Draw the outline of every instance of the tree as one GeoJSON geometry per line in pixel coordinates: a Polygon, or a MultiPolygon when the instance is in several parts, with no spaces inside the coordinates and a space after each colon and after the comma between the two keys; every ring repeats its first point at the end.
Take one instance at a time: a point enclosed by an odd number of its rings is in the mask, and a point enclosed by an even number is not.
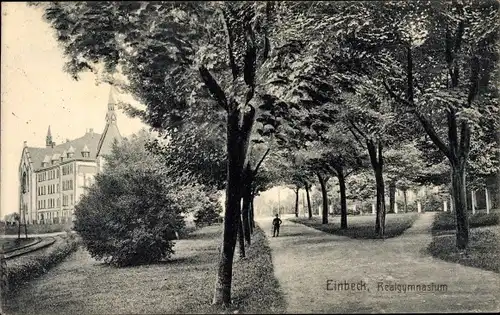
{"type": "Polygon", "coordinates": [[[220,124],[226,128],[227,166],[226,200],[223,241],[214,298],[214,303],[227,305],[231,303],[232,264],[240,215],[241,181],[251,133],[255,117],[255,108],[251,103],[259,86],[257,79],[258,70],[270,54],[270,27],[272,20],[272,3],[208,3],[195,2],[147,3],[129,2],[125,3],[100,2],[96,3],[50,3],[45,6],[46,18],[57,33],[58,39],[63,46],[68,57],[67,71],[75,75],[86,69],[96,70],[99,62],[104,63],[103,73],[111,75],[119,73],[126,78],[120,83],[116,78],[113,83],[119,85],[146,106],[145,112],[129,108],[129,112],[139,115],[155,129],[164,134],[177,131],[182,124],[183,120],[194,116],[203,119],[202,112],[220,113],[220,124]],[[205,98],[208,90],[212,100],[205,98]]]}
{"type": "Polygon", "coordinates": [[[115,143],[110,155],[106,157],[107,163],[103,173],[95,175],[95,184],[90,187],[75,208],[75,230],[79,232],[86,247],[92,256],[117,266],[133,265],[156,262],[164,259],[168,259],[173,252],[173,245],[172,241],[175,237],[175,232],[183,229],[184,225],[182,213],[190,211],[178,202],[177,191],[178,185],[164,175],[165,166],[159,158],[147,152],[144,146],[145,139],[144,134],[129,139],[124,139],[122,144],[115,143]]]}
{"type": "Polygon", "coordinates": [[[494,48],[498,34],[498,3],[493,1],[479,3],[468,1],[453,1],[435,7],[417,6],[411,9],[405,18],[409,26],[417,25],[417,28],[399,28],[400,40],[393,52],[399,55],[402,72],[398,70],[391,73],[392,83],[388,80],[384,81],[387,92],[402,106],[414,114],[431,140],[447,158],[451,167],[451,182],[457,226],[457,247],[462,250],[467,249],[469,242],[469,229],[466,199],[466,168],[470,157],[471,139],[478,123],[478,118],[485,114],[490,116],[499,103],[491,93],[490,78],[496,65],[497,53],[494,48]],[[425,17],[424,21],[417,19],[418,15],[425,17]],[[435,53],[440,54],[441,58],[434,58],[435,53]],[[405,92],[403,97],[399,92],[400,88],[405,92]],[[416,33],[414,29],[421,29],[421,34],[416,33]]]}

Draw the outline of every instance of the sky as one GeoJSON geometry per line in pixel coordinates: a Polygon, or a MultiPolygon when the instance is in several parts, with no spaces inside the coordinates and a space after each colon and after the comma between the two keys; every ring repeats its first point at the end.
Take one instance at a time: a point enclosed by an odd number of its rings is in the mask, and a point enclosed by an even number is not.
{"type": "MultiPolygon", "coordinates": [[[[18,211],[18,169],[24,140],[29,146],[44,147],[47,130],[50,124],[53,140],[57,144],[83,136],[88,128],[93,128],[96,133],[102,133],[105,125],[105,117],[110,86],[103,83],[97,86],[94,75],[90,73],[82,75],[80,80],[76,81],[63,71],[64,58],[51,29],[42,19],[42,11],[36,8],[28,7],[26,3],[2,2],[1,47],[1,159],[0,196],[1,202],[0,215],[2,219],[6,214],[18,211]]],[[[140,120],[127,117],[123,112],[117,111],[118,128],[123,136],[127,136],[138,131],[145,126],[140,120]]],[[[127,96],[121,96],[115,93],[115,98],[130,101],[127,96]]]]}

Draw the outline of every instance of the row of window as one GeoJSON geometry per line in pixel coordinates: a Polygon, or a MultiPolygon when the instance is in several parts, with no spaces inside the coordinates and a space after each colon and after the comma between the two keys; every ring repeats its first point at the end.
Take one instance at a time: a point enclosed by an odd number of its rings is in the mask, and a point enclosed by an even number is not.
{"type": "Polygon", "coordinates": [[[55,179],[55,178],[59,178],[59,169],[56,169],[47,171],[48,173],[48,180],[55,179]]]}
{"type": "Polygon", "coordinates": [[[59,193],[60,189],[59,184],[52,184],[50,185],[38,187],[37,192],[38,196],[43,195],[49,194],[59,193]]]}
{"type": "Polygon", "coordinates": [[[64,191],[68,190],[72,190],[73,188],[73,181],[71,178],[70,180],[66,180],[62,182],[62,190],[64,191]]]}
{"type": "MultiPolygon", "coordinates": [[[[54,170],[50,170],[40,173],[37,174],[37,181],[40,182],[57,178],[60,176],[59,169],[52,169],[54,170]]],[[[69,165],[62,166],[62,175],[66,175],[71,174],[75,171],[74,170],[73,164],[69,164],[69,165]]]]}
{"type": "MultiPolygon", "coordinates": [[[[56,198],[48,198],[50,199],[43,200],[39,200],[38,203],[38,209],[47,209],[58,208],[61,206],[60,203],[60,198],[54,199],[56,198]]],[[[73,194],[69,194],[71,195],[63,195],[63,206],[73,205],[74,201],[73,194]]]]}
{"type": "Polygon", "coordinates": [[[62,166],[62,173],[63,175],[72,174],[74,170],[73,168],[73,164],[69,164],[69,165],[62,166]]]}

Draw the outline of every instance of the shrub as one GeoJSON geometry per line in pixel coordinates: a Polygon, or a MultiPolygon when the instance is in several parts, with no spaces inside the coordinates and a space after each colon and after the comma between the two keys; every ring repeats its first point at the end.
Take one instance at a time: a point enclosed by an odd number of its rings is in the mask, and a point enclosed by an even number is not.
{"type": "Polygon", "coordinates": [[[441,211],[443,206],[443,197],[440,196],[435,194],[427,194],[421,201],[422,206],[422,210],[427,211],[441,211]]]}
{"type": "Polygon", "coordinates": [[[175,232],[184,228],[184,222],[179,209],[172,195],[174,189],[165,183],[165,177],[155,172],[140,172],[136,170],[130,170],[124,174],[100,174],[96,176],[96,183],[81,200],[75,210],[75,230],[79,232],[90,254],[96,258],[117,266],[133,265],[156,262],[170,257],[173,252],[173,244],[171,240],[175,239],[175,232]]]}
{"type": "Polygon", "coordinates": [[[222,208],[220,204],[219,203],[215,201],[215,202],[209,204],[204,208],[196,212],[194,221],[197,227],[201,227],[211,225],[220,222],[220,213],[222,212],[222,208]]]}

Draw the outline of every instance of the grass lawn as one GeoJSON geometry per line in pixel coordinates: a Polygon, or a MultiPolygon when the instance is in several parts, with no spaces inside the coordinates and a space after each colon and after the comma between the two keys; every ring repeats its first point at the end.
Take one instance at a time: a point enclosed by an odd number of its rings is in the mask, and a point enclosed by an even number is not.
{"type": "MultiPolygon", "coordinates": [[[[320,230],[327,233],[359,239],[373,239],[378,238],[375,232],[375,216],[348,216],[347,221],[348,228],[345,230],[340,229],[340,215],[333,218],[329,218],[329,223],[324,225],[320,217],[313,217],[312,219],[302,218],[289,219],[294,222],[303,224],[310,227],[320,230]]],[[[417,219],[418,215],[417,213],[403,213],[399,214],[386,214],[386,238],[391,238],[402,234],[407,229],[412,226],[413,222],[417,219]]]]}
{"type": "MultiPolygon", "coordinates": [[[[221,240],[222,226],[218,225],[204,228],[195,232],[186,239],[178,241],[174,248],[176,252],[171,261],[157,264],[123,268],[117,268],[106,265],[91,258],[85,250],[81,249],[74,253],[62,263],[41,277],[28,283],[10,298],[5,300],[5,312],[9,314],[70,314],[74,313],[111,314],[124,314],[209,313],[219,313],[223,311],[211,305],[219,254],[218,249],[221,240]]],[[[237,309],[242,313],[283,313],[285,303],[274,274],[268,242],[261,230],[257,229],[251,246],[247,251],[247,258],[236,261],[233,267],[233,308],[225,311],[231,313],[237,309]]]]}
{"type": "Polygon", "coordinates": [[[4,238],[0,238],[0,249],[1,249],[5,252],[12,250],[16,248],[22,247],[34,242],[36,240],[33,238],[29,238],[27,239],[23,237],[20,239],[14,239],[8,238],[10,239],[4,238]]]}
{"type": "MultiPolygon", "coordinates": [[[[498,225],[500,221],[500,212],[496,211],[489,214],[485,212],[476,212],[475,214],[469,213],[469,224],[471,228],[498,225]]],[[[434,224],[433,222],[432,230],[435,234],[441,231],[454,231],[456,228],[456,217],[454,212],[440,212],[436,214],[434,224]]]]}
{"type": "Polygon", "coordinates": [[[428,247],[429,252],[435,257],[446,261],[458,263],[464,265],[492,271],[500,273],[500,225],[486,227],[476,228],[470,229],[470,247],[467,253],[460,253],[456,247],[456,235],[434,235],[433,240],[428,247]]]}

